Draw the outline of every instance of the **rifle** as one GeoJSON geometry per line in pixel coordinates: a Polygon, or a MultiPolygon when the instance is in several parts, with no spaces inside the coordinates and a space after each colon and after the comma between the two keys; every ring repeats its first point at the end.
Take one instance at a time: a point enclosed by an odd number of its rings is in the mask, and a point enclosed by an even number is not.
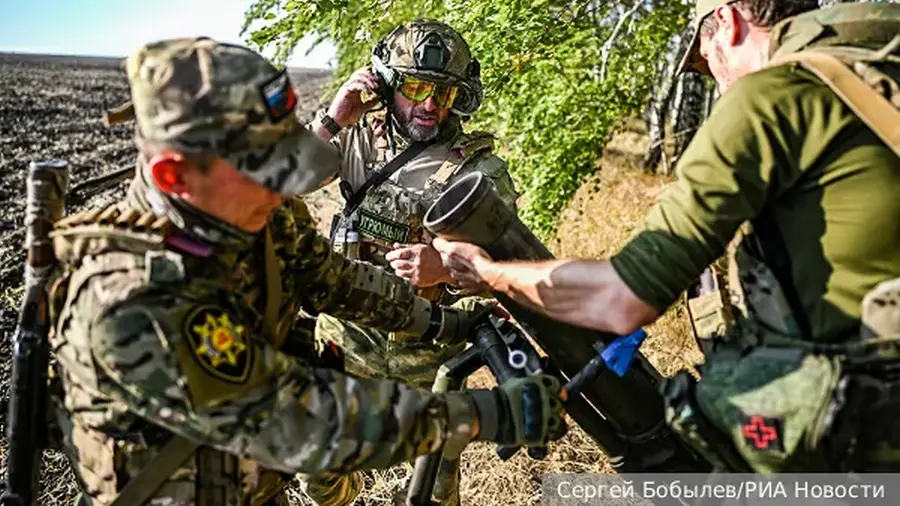
{"type": "Polygon", "coordinates": [[[19,320],[13,338],[12,375],[7,420],[8,453],[6,475],[4,481],[5,489],[0,499],[1,506],[30,506],[36,503],[39,487],[41,451],[47,444],[47,375],[49,364],[49,304],[46,285],[56,265],[55,254],[49,236],[55,222],[62,217],[66,190],[69,182],[68,162],[61,160],[31,162],[26,183],[25,242],[27,257],[24,274],[25,291],[20,309],[19,320]]]}

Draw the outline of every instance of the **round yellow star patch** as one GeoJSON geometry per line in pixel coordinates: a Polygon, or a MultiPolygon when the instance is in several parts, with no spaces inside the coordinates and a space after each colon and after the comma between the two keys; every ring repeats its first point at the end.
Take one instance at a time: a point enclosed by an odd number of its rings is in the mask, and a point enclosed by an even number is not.
{"type": "Polygon", "coordinates": [[[224,309],[213,306],[201,306],[191,311],[186,319],[184,333],[190,343],[195,358],[202,367],[213,375],[230,382],[241,383],[246,381],[252,362],[252,349],[246,339],[243,326],[232,322],[232,319],[224,309]]]}

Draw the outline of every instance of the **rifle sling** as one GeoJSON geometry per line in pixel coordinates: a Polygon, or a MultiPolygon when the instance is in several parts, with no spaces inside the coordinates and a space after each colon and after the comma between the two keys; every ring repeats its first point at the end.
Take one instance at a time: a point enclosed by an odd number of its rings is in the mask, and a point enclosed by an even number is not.
{"type": "MultiPolygon", "coordinates": [[[[416,141],[409,145],[405,150],[385,164],[379,171],[373,173],[358,190],[349,195],[344,195],[346,202],[343,212],[344,217],[350,216],[359,206],[363,201],[369,190],[380,185],[413,158],[419,154],[427,147],[432,144],[432,141],[426,142],[416,141]]],[[[342,194],[346,188],[342,185],[342,194]]]]}
{"type": "Polygon", "coordinates": [[[172,439],[166,443],[154,459],[137,475],[128,482],[113,502],[108,506],[136,506],[145,504],[157,491],[167,479],[171,477],[196,450],[201,445],[178,435],[173,435],[172,439]]]}

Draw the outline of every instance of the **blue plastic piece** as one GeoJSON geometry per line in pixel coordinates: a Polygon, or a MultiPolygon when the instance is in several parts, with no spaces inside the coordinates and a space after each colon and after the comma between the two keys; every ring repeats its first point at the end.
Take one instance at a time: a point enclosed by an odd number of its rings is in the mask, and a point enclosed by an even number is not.
{"type": "Polygon", "coordinates": [[[620,377],[623,377],[630,367],[636,353],[645,339],[647,338],[647,333],[642,328],[626,336],[619,338],[610,344],[601,352],[601,356],[606,364],[607,368],[620,377]]]}

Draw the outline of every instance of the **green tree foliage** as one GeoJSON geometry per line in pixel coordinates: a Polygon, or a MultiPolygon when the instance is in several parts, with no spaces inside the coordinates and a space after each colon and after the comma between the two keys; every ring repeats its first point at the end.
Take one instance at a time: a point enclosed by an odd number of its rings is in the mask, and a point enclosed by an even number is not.
{"type": "Polygon", "coordinates": [[[509,161],[513,177],[527,198],[522,217],[544,239],[551,237],[560,211],[586,177],[596,170],[596,162],[617,120],[641,111],[654,77],[655,60],[664,52],[667,41],[689,21],[690,5],[681,0],[531,0],[258,0],[247,12],[244,31],[259,49],[275,49],[275,60],[283,63],[301,38],[311,34],[331,40],[337,48],[336,84],[341,82],[356,68],[368,64],[373,44],[400,23],[423,16],[444,21],[463,33],[481,64],[486,101],[470,122],[470,127],[494,130],[508,150],[502,154],[509,161]]]}

